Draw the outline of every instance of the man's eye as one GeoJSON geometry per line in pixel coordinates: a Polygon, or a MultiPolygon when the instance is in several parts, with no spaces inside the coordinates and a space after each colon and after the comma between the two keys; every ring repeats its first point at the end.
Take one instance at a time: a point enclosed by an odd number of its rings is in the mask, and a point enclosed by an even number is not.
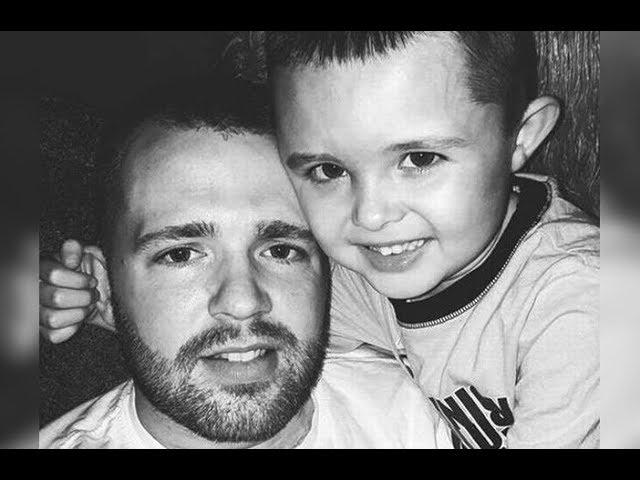
{"type": "Polygon", "coordinates": [[[281,261],[287,261],[287,262],[300,260],[305,257],[305,253],[301,250],[297,248],[287,245],[274,245],[266,250],[264,253],[265,256],[281,261]]]}
{"type": "Polygon", "coordinates": [[[438,160],[442,159],[443,157],[435,153],[429,152],[414,152],[406,155],[400,164],[400,168],[419,168],[417,169],[425,168],[431,165],[438,160]]]}
{"type": "Polygon", "coordinates": [[[157,259],[162,263],[176,264],[185,263],[191,261],[204,255],[196,251],[191,248],[184,247],[180,247],[167,251],[157,259]]]}
{"type": "Polygon", "coordinates": [[[315,166],[310,172],[311,179],[319,182],[332,180],[346,175],[346,170],[334,164],[329,163],[326,163],[315,166]]]}

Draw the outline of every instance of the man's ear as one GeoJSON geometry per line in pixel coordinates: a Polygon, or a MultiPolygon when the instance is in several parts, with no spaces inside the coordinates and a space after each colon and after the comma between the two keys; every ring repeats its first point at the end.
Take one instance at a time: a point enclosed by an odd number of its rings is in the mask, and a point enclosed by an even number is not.
{"type": "Polygon", "coordinates": [[[115,331],[115,324],[111,299],[111,292],[108,275],[106,259],[101,249],[96,246],[86,246],[83,250],[83,255],[81,267],[83,272],[92,275],[98,282],[96,289],[98,290],[100,297],[96,302],[96,306],[95,310],[87,320],[92,324],[97,325],[111,331],[115,331]]]}
{"type": "Polygon", "coordinates": [[[522,168],[528,160],[551,132],[557,123],[561,110],[558,100],[550,96],[544,96],[535,99],[528,106],[523,116],[516,138],[514,151],[512,157],[512,172],[516,172],[522,168]]]}

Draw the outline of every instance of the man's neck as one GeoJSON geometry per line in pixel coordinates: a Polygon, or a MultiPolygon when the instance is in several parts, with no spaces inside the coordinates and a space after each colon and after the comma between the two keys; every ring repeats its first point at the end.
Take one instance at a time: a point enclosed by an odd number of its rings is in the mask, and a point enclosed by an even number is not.
{"type": "Polygon", "coordinates": [[[303,442],[312,426],[314,411],[314,404],[311,397],[300,410],[282,430],[268,440],[261,442],[216,442],[198,435],[161,412],[146,398],[139,388],[135,387],[135,406],[137,415],[143,427],[154,439],[167,448],[184,449],[232,449],[255,448],[261,449],[270,448],[285,449],[294,448],[303,442]]]}

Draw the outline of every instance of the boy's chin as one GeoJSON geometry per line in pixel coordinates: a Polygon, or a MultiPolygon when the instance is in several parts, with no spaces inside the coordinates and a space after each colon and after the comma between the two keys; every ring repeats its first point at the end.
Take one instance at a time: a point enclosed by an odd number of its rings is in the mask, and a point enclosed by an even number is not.
{"type": "Polygon", "coordinates": [[[409,299],[419,297],[436,288],[440,282],[439,279],[417,273],[412,275],[402,274],[396,274],[373,272],[369,272],[364,276],[367,280],[373,287],[373,288],[386,297],[396,299],[409,299]]]}

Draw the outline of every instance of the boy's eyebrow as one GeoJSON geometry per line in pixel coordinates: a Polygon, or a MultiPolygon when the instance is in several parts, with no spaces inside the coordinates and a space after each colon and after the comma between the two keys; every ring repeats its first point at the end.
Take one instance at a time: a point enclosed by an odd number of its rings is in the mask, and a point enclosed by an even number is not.
{"type": "Polygon", "coordinates": [[[385,148],[385,151],[390,152],[394,152],[414,150],[436,150],[454,148],[462,148],[468,146],[470,142],[459,137],[424,137],[424,138],[393,144],[385,148]]]}
{"type": "Polygon", "coordinates": [[[309,164],[314,163],[323,163],[327,162],[334,163],[339,163],[339,160],[335,157],[329,154],[317,154],[294,152],[288,156],[285,162],[288,168],[294,170],[299,169],[309,164]]]}
{"type": "Polygon", "coordinates": [[[176,240],[192,238],[213,237],[217,235],[218,228],[215,223],[203,221],[195,221],[184,224],[168,226],[164,227],[158,231],[150,232],[136,238],[134,244],[134,252],[138,252],[147,248],[152,244],[156,242],[170,240],[176,240]]]}
{"type": "Polygon", "coordinates": [[[257,227],[257,240],[269,240],[281,238],[300,239],[300,240],[315,241],[315,240],[311,232],[308,228],[277,220],[260,222],[257,227]]]}

